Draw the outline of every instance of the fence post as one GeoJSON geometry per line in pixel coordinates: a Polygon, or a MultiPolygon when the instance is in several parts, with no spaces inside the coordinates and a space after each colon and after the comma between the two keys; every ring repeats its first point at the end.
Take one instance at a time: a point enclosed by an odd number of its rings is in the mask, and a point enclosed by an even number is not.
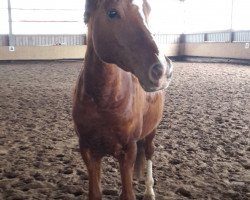
{"type": "Polygon", "coordinates": [[[185,34],[183,33],[181,35],[180,33],[180,38],[179,41],[180,39],[179,43],[185,43],[185,34]]]}
{"type": "Polygon", "coordinates": [[[208,33],[204,33],[204,42],[207,42],[208,40],[208,33]]]}
{"type": "Polygon", "coordinates": [[[8,46],[13,46],[13,41],[12,26],[12,19],[11,8],[11,4],[10,0],[8,0],[8,12],[9,26],[9,36],[8,41],[9,39],[8,44],[8,46]]]}
{"type": "Polygon", "coordinates": [[[230,42],[229,40],[230,43],[234,42],[234,32],[232,30],[230,33],[230,42]]]}

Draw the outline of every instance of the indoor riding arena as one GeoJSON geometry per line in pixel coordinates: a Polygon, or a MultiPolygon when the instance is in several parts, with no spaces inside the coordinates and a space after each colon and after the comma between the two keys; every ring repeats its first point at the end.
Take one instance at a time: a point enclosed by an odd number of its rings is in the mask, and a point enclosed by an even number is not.
{"type": "MultiPolygon", "coordinates": [[[[172,32],[166,29],[160,31],[155,24],[154,40],[173,62],[173,75],[170,85],[166,90],[163,116],[154,139],[155,151],[152,158],[155,200],[185,200],[189,199],[206,200],[250,200],[250,34],[250,25],[242,19],[249,18],[250,14],[241,15],[239,8],[250,6],[248,0],[223,0],[225,6],[214,3],[219,1],[191,0],[176,1],[168,0],[164,6],[157,0],[156,5],[150,7],[157,9],[169,7],[187,15],[184,30],[174,27],[172,32]],[[191,21],[200,18],[210,20],[211,16],[192,10],[201,9],[205,4],[209,9],[210,2],[217,11],[225,7],[230,15],[223,18],[217,27],[209,26],[201,30],[195,29],[192,25],[205,22],[191,21]]],[[[6,19],[5,28],[0,27],[0,200],[46,200],[50,199],[69,200],[88,200],[89,177],[87,168],[81,157],[77,134],[74,129],[72,114],[73,96],[76,83],[84,65],[87,46],[86,28],[82,18],[84,11],[84,1],[73,0],[73,6],[68,3],[51,5],[48,0],[32,5],[30,0],[7,0],[0,8],[0,21],[6,19]]],[[[118,200],[122,190],[119,162],[111,155],[102,159],[101,176],[102,200],[118,200]]],[[[133,187],[137,200],[143,200],[146,181],[145,176],[140,179],[133,179],[133,187]]],[[[162,21],[158,26],[173,26],[168,21],[169,15],[177,15],[171,12],[162,21]]]]}

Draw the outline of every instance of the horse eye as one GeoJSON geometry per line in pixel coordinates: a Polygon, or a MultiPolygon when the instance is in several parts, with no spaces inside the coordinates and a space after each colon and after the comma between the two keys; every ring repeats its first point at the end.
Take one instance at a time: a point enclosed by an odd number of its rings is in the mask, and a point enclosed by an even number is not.
{"type": "Polygon", "coordinates": [[[114,9],[113,9],[109,11],[108,12],[109,19],[110,18],[112,19],[119,16],[118,12],[114,9]]]}

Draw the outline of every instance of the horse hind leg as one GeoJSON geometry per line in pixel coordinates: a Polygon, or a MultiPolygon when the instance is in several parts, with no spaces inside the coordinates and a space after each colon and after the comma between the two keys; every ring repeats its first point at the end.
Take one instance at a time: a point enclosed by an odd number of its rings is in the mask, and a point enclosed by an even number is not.
{"type": "Polygon", "coordinates": [[[154,151],[154,145],[153,140],[156,133],[156,131],[155,129],[152,133],[145,138],[145,154],[147,162],[147,169],[146,182],[145,180],[146,186],[146,190],[144,195],[144,199],[142,200],[155,200],[155,195],[153,187],[154,186],[154,182],[152,168],[152,158],[154,151]]]}
{"type": "Polygon", "coordinates": [[[81,149],[81,155],[87,167],[89,179],[89,200],[100,200],[102,199],[101,186],[100,180],[101,174],[101,157],[96,156],[88,149],[81,149]]]}

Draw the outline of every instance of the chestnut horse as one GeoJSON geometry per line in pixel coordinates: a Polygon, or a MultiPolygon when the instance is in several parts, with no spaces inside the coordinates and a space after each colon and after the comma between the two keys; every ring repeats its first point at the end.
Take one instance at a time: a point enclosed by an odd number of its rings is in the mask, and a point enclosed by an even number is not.
{"type": "Polygon", "coordinates": [[[88,26],[87,49],[85,57],[84,67],[81,71],[76,85],[73,104],[73,116],[75,129],[79,138],[80,153],[87,167],[89,178],[89,200],[100,200],[102,196],[100,180],[101,174],[101,160],[104,156],[111,155],[118,159],[120,169],[122,188],[120,199],[125,200],[135,200],[135,195],[132,185],[134,169],[138,174],[142,174],[143,165],[143,161],[147,160],[147,170],[145,199],[155,199],[153,188],[154,181],[152,175],[152,157],[154,150],[153,139],[155,135],[157,127],[161,121],[164,104],[164,90],[168,85],[172,75],[172,66],[170,60],[161,54],[148,28],[147,23],[150,11],[150,7],[147,0],[86,0],[85,21],[88,26]]]}

